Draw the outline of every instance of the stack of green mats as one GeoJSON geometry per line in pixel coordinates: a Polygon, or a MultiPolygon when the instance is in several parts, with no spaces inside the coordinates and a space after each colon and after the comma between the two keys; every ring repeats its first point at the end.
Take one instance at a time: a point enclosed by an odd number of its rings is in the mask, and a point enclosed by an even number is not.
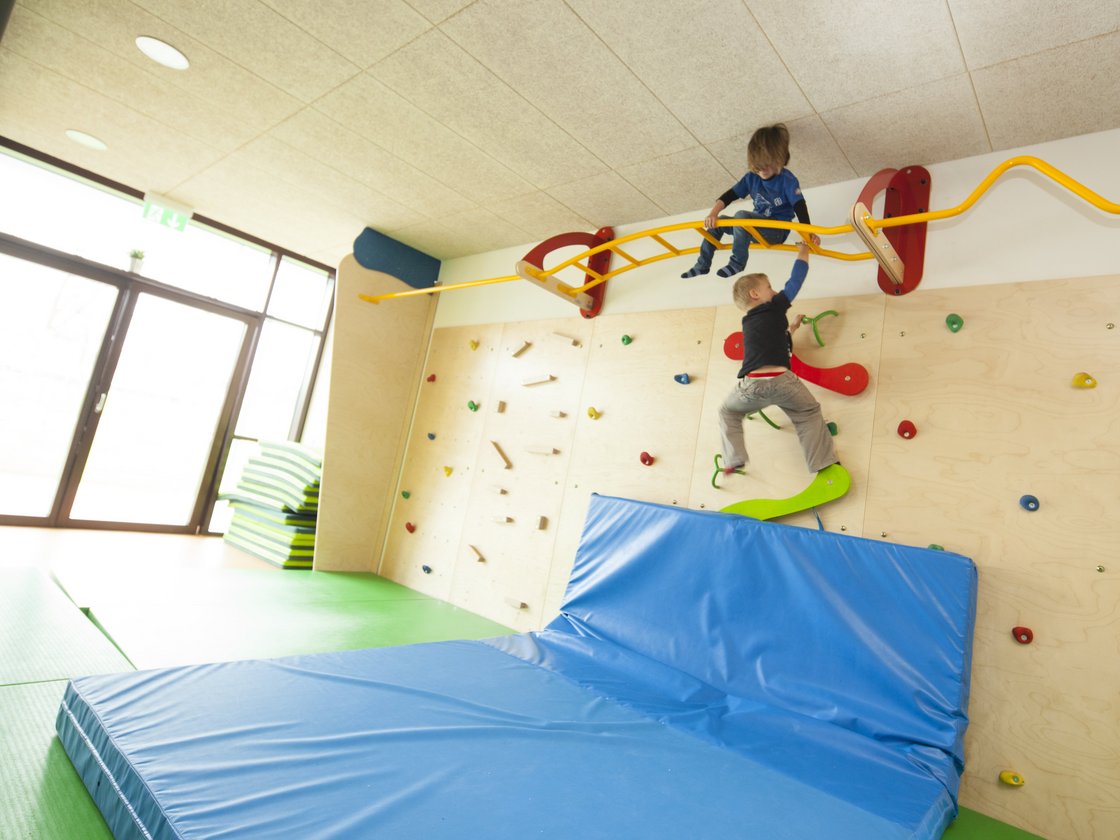
{"type": "Polygon", "coordinates": [[[243,471],[235,492],[220,494],[219,499],[228,500],[235,514],[224,537],[227,542],[252,555],[284,568],[311,568],[313,560],[321,468],[321,453],[295,442],[260,442],[259,454],[251,458],[243,471]]]}

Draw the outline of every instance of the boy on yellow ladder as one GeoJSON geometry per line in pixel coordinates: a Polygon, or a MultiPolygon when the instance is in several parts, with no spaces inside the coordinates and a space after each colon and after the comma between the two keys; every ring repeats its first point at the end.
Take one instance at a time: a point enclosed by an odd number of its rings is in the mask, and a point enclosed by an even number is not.
{"type": "MultiPolygon", "coordinates": [[[[800,315],[787,324],[787,314],[807,275],[809,246],[802,242],[789,279],[781,292],[775,292],[766,274],[752,273],[739,278],[733,286],[733,301],[745,313],[742,323],[744,357],[735,389],[725,400],[719,412],[725,475],[737,472],[748,464],[743,427],[744,415],[775,405],[782,409],[794,424],[808,468],[819,475],[805,492],[793,498],[805,503],[800,509],[827,501],[846,492],[850,479],[840,465],[820,405],[797,376],[789,369],[792,346],[791,332],[801,323],[800,315]]],[[[752,515],[749,511],[732,510],[752,515]]]]}
{"type": "MultiPolygon", "coordinates": [[[[728,228],[716,228],[717,219],[771,219],[790,222],[796,217],[800,223],[810,224],[809,214],[796,176],[785,167],[790,160],[788,127],[781,123],[758,129],[748,143],[748,172],[716,201],[704,222],[707,232],[720,241],[728,228]],[[720,212],[733,202],[748,197],[752,199],[754,211],[738,211],[732,216],[719,216],[720,212]]],[[[728,264],[716,272],[722,277],[730,277],[743,271],[749,255],[748,250],[755,239],[744,227],[732,228],[733,236],[732,254],[728,264]]],[[[709,273],[716,246],[705,237],[695,266],[682,274],[682,279],[709,273]]],[[[758,232],[770,244],[781,244],[787,239],[790,231],[786,229],[759,227],[758,232]]],[[[814,235],[815,245],[820,242],[814,235]]]]}

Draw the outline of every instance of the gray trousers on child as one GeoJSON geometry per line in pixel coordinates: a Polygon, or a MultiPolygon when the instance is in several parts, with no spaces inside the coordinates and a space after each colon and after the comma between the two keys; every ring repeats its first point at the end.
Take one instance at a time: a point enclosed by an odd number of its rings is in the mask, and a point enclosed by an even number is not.
{"type": "Polygon", "coordinates": [[[725,400],[719,411],[724,467],[745,466],[749,461],[744,439],[743,422],[745,415],[772,406],[780,407],[793,423],[801,445],[806,463],[810,471],[816,472],[838,462],[830,433],[824,420],[820,405],[796,375],[788,371],[777,376],[761,378],[744,377],[738,381],[736,388],[725,400]]]}

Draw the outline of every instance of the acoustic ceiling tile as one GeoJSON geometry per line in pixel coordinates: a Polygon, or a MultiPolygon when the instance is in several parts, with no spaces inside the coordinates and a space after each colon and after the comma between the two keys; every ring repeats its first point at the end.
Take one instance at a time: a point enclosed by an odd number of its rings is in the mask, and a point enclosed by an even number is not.
{"type": "Polygon", "coordinates": [[[458,212],[476,206],[473,202],[422,172],[415,167],[335,121],[326,115],[312,108],[306,108],[273,128],[269,134],[303,153],[347,174],[356,181],[380,192],[409,208],[429,216],[445,212],[458,212]]]}
{"type": "Polygon", "coordinates": [[[888,3],[857,0],[838,6],[830,0],[804,0],[796,5],[796,14],[791,14],[791,5],[783,0],[746,0],[748,7],[818,113],[960,74],[965,68],[949,11],[944,0],[911,0],[905,3],[888,3]]]}
{"type": "Polygon", "coordinates": [[[983,154],[991,149],[969,77],[961,75],[830,111],[821,116],[859,176],[868,176],[883,168],[928,164],[983,154]]]}
{"type": "Polygon", "coordinates": [[[565,131],[439,31],[431,31],[370,69],[371,74],[394,92],[475,145],[537,187],[543,187],[604,171],[606,166],[565,131]]]}
{"type": "Polygon", "coordinates": [[[486,206],[491,212],[521,229],[539,242],[557,234],[575,231],[586,231],[595,229],[592,223],[546,193],[538,191],[533,193],[492,203],[486,206]]]}
{"type": "Polygon", "coordinates": [[[431,23],[403,0],[328,0],[324,2],[309,3],[305,0],[261,0],[268,6],[328,47],[359,67],[366,68],[415,39],[431,27],[431,23]]]}
{"type": "Polygon", "coordinates": [[[441,25],[441,30],[566,131],[612,168],[694,146],[696,141],[676,118],[593,31],[588,28],[561,0],[479,0],[441,25]]]}
{"type": "Polygon", "coordinates": [[[591,0],[570,0],[569,5],[696,138],[706,143],[744,132],[749,133],[760,125],[810,113],[810,104],[744,5],[715,0],[662,0],[652,4],[643,0],[617,0],[608,4],[591,0]]]}
{"type": "Polygon", "coordinates": [[[1026,145],[1114,128],[1120,124],[1120,31],[1100,37],[974,71],[972,76],[993,146],[998,149],[1026,145]],[[1076,80],[1077,96],[1070,96],[1071,80],[1076,80]]]}
{"type": "Polygon", "coordinates": [[[636,188],[653,201],[669,215],[711,208],[717,199],[739,176],[730,177],[726,169],[702,146],[698,146],[656,159],[620,168],[619,173],[636,188]]]}
{"type": "Polygon", "coordinates": [[[133,0],[137,5],[215,51],[302,101],[310,102],[360,72],[360,68],[271,8],[255,0],[209,0],[203,5],[172,0],[133,0]]]}
{"type": "Polygon", "coordinates": [[[528,182],[367,74],[363,74],[336,89],[316,103],[316,108],[347,127],[478,203],[522,194],[533,189],[528,182]]]}
{"type": "Polygon", "coordinates": [[[664,214],[662,209],[617,173],[612,171],[549,188],[548,193],[560,202],[588,220],[593,228],[620,225],[655,218],[664,214]]]}
{"type": "Polygon", "coordinates": [[[976,69],[1046,51],[1120,30],[1120,3],[1097,0],[1067,0],[1061,3],[1042,3],[1025,0],[948,0],[958,37],[969,67],[976,69]]]}

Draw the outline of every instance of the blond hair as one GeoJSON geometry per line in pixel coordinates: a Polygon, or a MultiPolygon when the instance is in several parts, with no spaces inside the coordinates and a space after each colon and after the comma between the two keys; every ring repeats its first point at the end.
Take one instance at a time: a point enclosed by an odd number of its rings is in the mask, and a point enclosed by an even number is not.
{"type": "Polygon", "coordinates": [[[767,166],[783,167],[787,165],[790,159],[789,148],[790,137],[788,128],[782,122],[778,124],[761,128],[755,131],[748,144],[748,166],[753,170],[767,166]]]}
{"type": "Polygon", "coordinates": [[[749,309],[754,305],[750,297],[750,292],[763,286],[769,284],[769,276],[763,273],[752,273],[741,276],[735,283],[733,287],[733,300],[737,307],[743,310],[749,309]]]}

